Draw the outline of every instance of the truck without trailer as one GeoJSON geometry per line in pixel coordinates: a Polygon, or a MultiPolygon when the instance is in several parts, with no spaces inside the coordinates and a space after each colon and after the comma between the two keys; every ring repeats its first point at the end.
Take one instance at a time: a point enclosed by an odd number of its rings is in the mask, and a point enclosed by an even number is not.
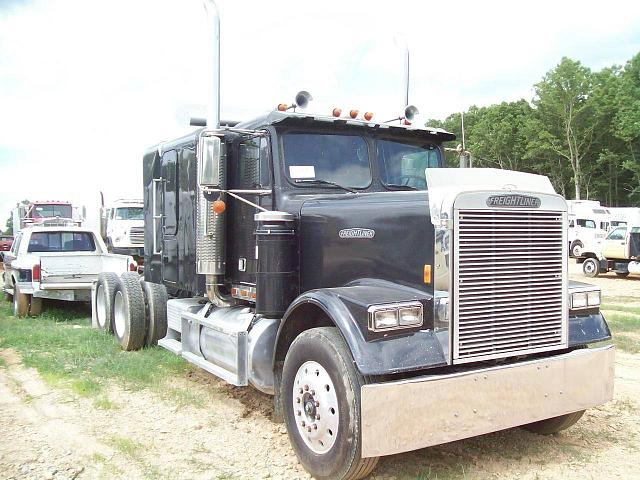
{"type": "Polygon", "coordinates": [[[85,217],[84,208],[74,207],[71,202],[63,201],[37,201],[26,204],[19,204],[12,210],[13,234],[15,235],[26,227],[35,224],[43,225],[46,224],[53,226],[58,225],[66,225],[71,222],[76,226],[81,226],[85,217]]]}
{"type": "MultiPolygon", "coordinates": [[[[301,464],[316,478],[360,479],[372,471],[380,457],[522,425],[534,432],[549,434],[573,425],[587,409],[612,399],[614,349],[609,345],[591,345],[611,338],[609,329],[599,309],[600,290],[595,286],[568,282],[567,205],[546,177],[502,170],[443,168],[443,143],[455,137],[444,130],[378,122],[354,111],[343,117],[338,108],[327,116],[281,110],[231,126],[219,126],[218,46],[214,44],[214,86],[205,128],[150,149],[143,157],[145,228],[145,281],[130,275],[101,275],[94,287],[94,323],[113,332],[125,350],[156,343],[234,385],[251,386],[274,396],[276,416],[285,422],[290,441],[301,464]]],[[[214,3],[207,1],[214,37],[219,38],[219,24],[214,3]]],[[[297,97],[296,107],[304,106],[310,96],[304,92],[297,97]]]]}
{"type": "Polygon", "coordinates": [[[609,233],[605,239],[592,245],[591,248],[586,248],[583,252],[583,273],[588,277],[595,277],[599,274],[611,271],[615,272],[618,277],[626,277],[631,273],[636,274],[640,273],[640,227],[630,224],[616,227],[609,233]]]}
{"type": "Polygon", "coordinates": [[[138,268],[132,257],[108,254],[105,245],[95,230],[74,226],[74,222],[69,222],[68,226],[30,226],[17,234],[11,249],[4,254],[3,289],[6,300],[13,301],[14,315],[18,317],[39,315],[42,309],[42,299],[50,299],[72,301],[89,301],[92,284],[100,272],[111,272],[119,274],[138,268]]]}
{"type": "Polygon", "coordinates": [[[601,205],[599,201],[587,200],[568,200],[568,218],[569,222],[568,235],[568,243],[570,255],[576,258],[581,258],[583,250],[586,246],[594,244],[604,239],[609,230],[611,217],[609,209],[601,205]]]}
{"type": "Polygon", "coordinates": [[[120,199],[115,201],[107,207],[101,208],[101,233],[109,251],[114,253],[134,256],[137,259],[143,260],[144,254],[144,224],[143,201],[136,199],[120,199]]]}

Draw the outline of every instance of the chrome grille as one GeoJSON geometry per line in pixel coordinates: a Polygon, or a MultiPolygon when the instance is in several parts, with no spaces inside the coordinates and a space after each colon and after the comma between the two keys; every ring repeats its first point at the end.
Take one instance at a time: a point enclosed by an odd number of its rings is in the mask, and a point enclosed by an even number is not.
{"type": "Polygon", "coordinates": [[[144,227],[131,227],[129,234],[130,239],[131,243],[143,245],[144,243],[144,227]]]}
{"type": "Polygon", "coordinates": [[[461,363],[561,348],[566,345],[565,322],[565,237],[563,211],[518,210],[482,210],[456,209],[455,238],[457,249],[454,274],[456,305],[454,316],[454,362],[461,363]]]}

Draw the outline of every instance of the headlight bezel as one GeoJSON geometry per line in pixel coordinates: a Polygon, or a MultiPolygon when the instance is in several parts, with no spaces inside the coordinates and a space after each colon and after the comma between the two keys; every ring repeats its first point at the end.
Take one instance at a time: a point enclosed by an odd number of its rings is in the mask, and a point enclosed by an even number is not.
{"type": "Polygon", "coordinates": [[[367,310],[368,316],[368,329],[372,332],[385,332],[419,328],[424,324],[424,308],[422,302],[416,301],[408,301],[406,302],[399,302],[384,304],[380,304],[369,306],[367,310]],[[378,314],[387,314],[395,312],[395,323],[380,327],[376,319],[378,314]],[[417,310],[417,320],[415,322],[401,323],[401,310],[417,310]]]}

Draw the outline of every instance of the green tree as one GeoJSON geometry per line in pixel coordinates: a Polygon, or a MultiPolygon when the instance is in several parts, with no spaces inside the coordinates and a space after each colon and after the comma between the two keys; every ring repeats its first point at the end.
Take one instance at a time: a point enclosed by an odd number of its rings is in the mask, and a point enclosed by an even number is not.
{"type": "Polygon", "coordinates": [[[529,144],[528,155],[531,158],[538,154],[551,155],[568,162],[571,167],[576,199],[580,199],[583,191],[583,160],[590,153],[596,126],[593,113],[593,107],[590,97],[593,79],[591,71],[579,62],[563,57],[560,63],[543,77],[542,81],[535,85],[536,97],[533,102],[535,109],[532,126],[535,133],[529,144]]]}

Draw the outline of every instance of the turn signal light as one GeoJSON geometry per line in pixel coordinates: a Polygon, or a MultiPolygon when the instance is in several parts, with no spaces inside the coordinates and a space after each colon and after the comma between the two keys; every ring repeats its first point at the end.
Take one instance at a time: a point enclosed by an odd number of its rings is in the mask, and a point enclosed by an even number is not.
{"type": "Polygon", "coordinates": [[[342,113],[342,110],[339,108],[334,108],[332,112],[332,115],[335,117],[340,117],[342,113]]]}
{"type": "Polygon", "coordinates": [[[224,201],[220,200],[215,200],[212,205],[212,208],[215,214],[222,214],[226,209],[226,205],[224,201]]]}
{"type": "Polygon", "coordinates": [[[289,105],[281,103],[280,105],[279,103],[277,107],[278,111],[286,111],[289,105]]]}
{"type": "Polygon", "coordinates": [[[352,110],[350,110],[349,114],[352,119],[353,119],[357,118],[359,111],[354,109],[352,110]]]}
{"type": "Polygon", "coordinates": [[[430,284],[431,282],[431,265],[424,264],[423,275],[423,279],[425,284],[430,284]]]}
{"type": "Polygon", "coordinates": [[[373,117],[374,114],[371,112],[365,112],[364,117],[364,118],[366,121],[370,121],[373,117]]]}

